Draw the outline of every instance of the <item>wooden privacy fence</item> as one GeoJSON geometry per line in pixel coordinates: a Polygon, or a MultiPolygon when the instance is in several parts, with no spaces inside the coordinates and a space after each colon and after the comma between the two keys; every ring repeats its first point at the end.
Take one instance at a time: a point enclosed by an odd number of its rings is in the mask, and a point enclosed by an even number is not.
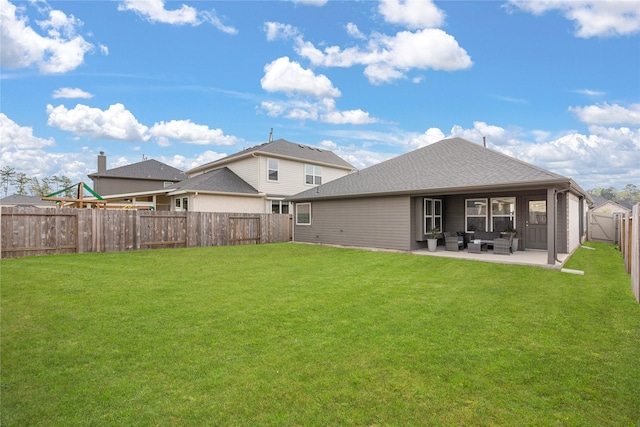
{"type": "Polygon", "coordinates": [[[2,258],[13,258],[45,254],[130,251],[143,249],[232,245],[287,242],[292,241],[292,216],[277,214],[250,214],[195,212],[175,212],[127,210],[32,208],[2,207],[0,218],[0,249],[2,258]]]}
{"type": "Polygon", "coordinates": [[[636,203],[633,207],[630,215],[624,215],[621,219],[620,230],[621,228],[620,249],[624,258],[626,271],[631,274],[631,286],[636,299],[640,304],[640,203],[636,203]]]}

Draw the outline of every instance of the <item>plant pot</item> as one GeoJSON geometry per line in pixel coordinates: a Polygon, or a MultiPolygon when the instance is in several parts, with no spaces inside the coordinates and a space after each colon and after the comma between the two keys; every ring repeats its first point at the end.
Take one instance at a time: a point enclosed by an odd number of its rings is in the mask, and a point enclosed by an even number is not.
{"type": "Polygon", "coordinates": [[[428,250],[432,252],[434,252],[436,251],[438,239],[427,238],[428,248],[428,250]]]}
{"type": "Polygon", "coordinates": [[[519,238],[516,237],[512,239],[512,252],[514,253],[518,251],[519,238]]]}

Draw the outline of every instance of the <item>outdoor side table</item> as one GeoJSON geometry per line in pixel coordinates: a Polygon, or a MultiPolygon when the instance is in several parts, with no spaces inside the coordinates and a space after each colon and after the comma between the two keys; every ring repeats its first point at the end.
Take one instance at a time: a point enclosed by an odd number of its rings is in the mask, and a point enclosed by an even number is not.
{"type": "Polygon", "coordinates": [[[483,251],[487,251],[487,243],[475,243],[472,241],[468,243],[468,253],[480,253],[483,251]]]}

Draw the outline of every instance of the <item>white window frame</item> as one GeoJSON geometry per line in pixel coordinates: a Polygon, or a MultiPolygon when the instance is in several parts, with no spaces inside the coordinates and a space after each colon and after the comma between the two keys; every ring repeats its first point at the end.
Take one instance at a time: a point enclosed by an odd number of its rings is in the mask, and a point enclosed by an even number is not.
{"type": "Polygon", "coordinates": [[[491,199],[491,231],[505,231],[503,230],[495,230],[495,226],[494,221],[495,218],[507,218],[511,220],[511,227],[515,229],[516,225],[516,197],[515,196],[511,197],[499,197],[491,199]],[[501,213],[497,213],[494,210],[494,203],[504,202],[511,201],[512,206],[513,210],[506,214],[501,213]]]}
{"type": "Polygon", "coordinates": [[[297,203],[295,209],[296,207],[296,225],[311,225],[311,203],[297,203]],[[301,214],[300,210],[303,206],[308,208],[308,222],[301,222],[300,219],[300,214],[301,214]]]}
{"type": "Polygon", "coordinates": [[[287,211],[289,211],[284,214],[289,214],[291,211],[291,203],[280,200],[272,200],[274,199],[268,201],[270,201],[270,209],[271,213],[283,214],[282,209],[284,208],[282,207],[287,207],[287,211]],[[276,203],[278,207],[278,212],[273,212],[273,208],[276,203]]]}
{"type": "Polygon", "coordinates": [[[470,230],[468,226],[468,218],[484,218],[484,230],[477,230],[479,231],[488,231],[488,220],[489,216],[488,214],[489,204],[489,200],[486,198],[470,198],[465,200],[465,231],[470,232],[477,231],[475,230],[470,230]],[[485,207],[485,212],[480,214],[470,214],[469,211],[469,205],[468,207],[469,202],[483,202],[485,207]]]}
{"type": "Polygon", "coordinates": [[[305,164],[305,174],[304,179],[305,185],[322,185],[322,166],[318,166],[309,164],[305,164]],[[312,183],[307,181],[310,176],[312,183]]]}
{"type": "Polygon", "coordinates": [[[267,181],[274,182],[278,182],[279,180],[279,160],[274,158],[267,158],[267,181]],[[270,178],[273,170],[275,173],[275,179],[270,178]],[[271,166],[271,161],[275,162],[275,168],[271,166]]]}
{"type": "Polygon", "coordinates": [[[424,198],[423,203],[424,211],[424,235],[429,234],[432,229],[436,229],[440,232],[444,231],[444,226],[442,218],[442,199],[424,198]]]}

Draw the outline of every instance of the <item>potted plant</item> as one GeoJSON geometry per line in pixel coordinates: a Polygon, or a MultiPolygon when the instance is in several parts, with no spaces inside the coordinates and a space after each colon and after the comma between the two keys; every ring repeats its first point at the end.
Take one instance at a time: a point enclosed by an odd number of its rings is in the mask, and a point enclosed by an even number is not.
{"type": "Polygon", "coordinates": [[[512,239],[512,250],[514,254],[518,249],[519,239],[518,233],[516,229],[512,227],[510,227],[505,230],[505,233],[507,233],[511,235],[512,239]]]}
{"type": "Polygon", "coordinates": [[[433,228],[429,231],[427,240],[428,246],[428,250],[432,252],[435,252],[437,247],[437,243],[439,236],[440,232],[438,228],[433,228]]]}

